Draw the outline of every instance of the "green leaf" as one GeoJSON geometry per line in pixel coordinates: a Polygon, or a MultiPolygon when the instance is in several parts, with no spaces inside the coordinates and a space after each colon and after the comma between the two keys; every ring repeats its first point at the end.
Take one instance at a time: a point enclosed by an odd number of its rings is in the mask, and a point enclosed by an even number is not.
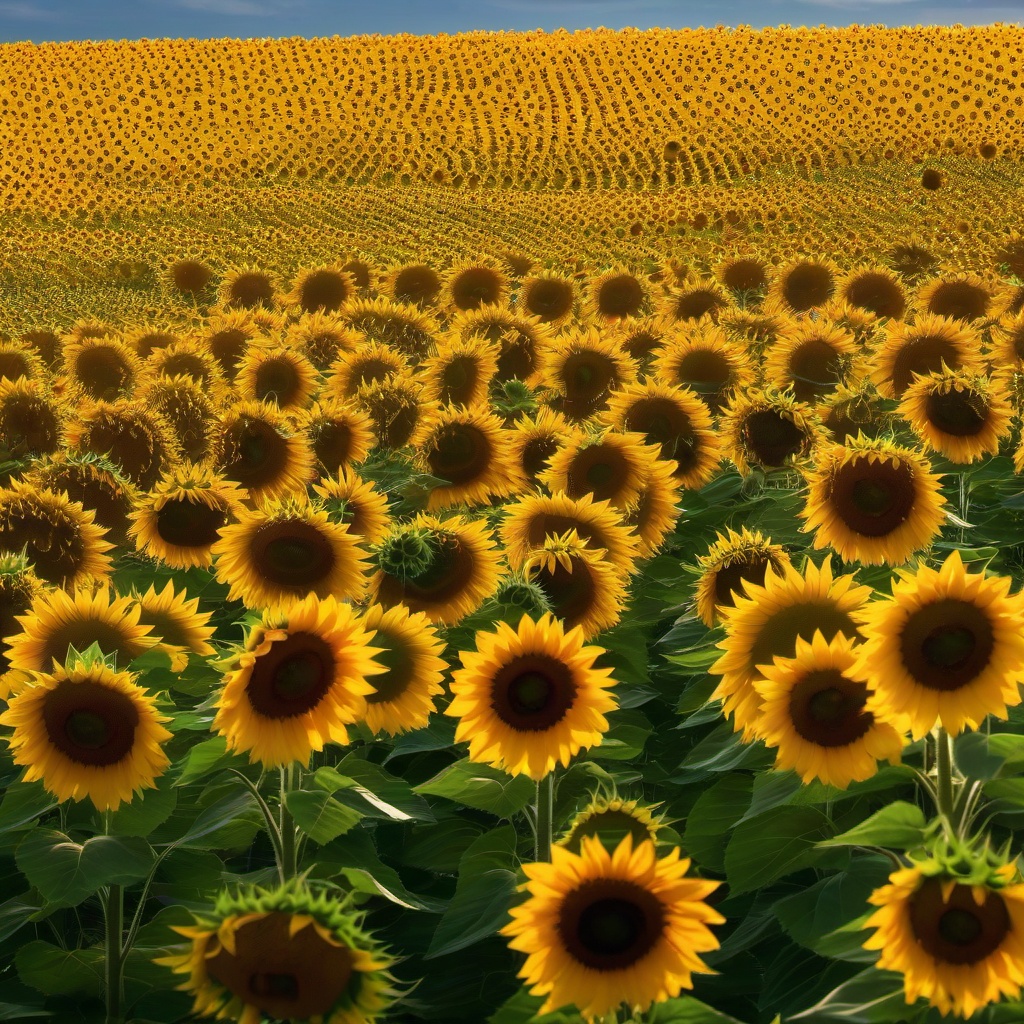
{"type": "Polygon", "coordinates": [[[153,850],[143,838],[96,836],[80,844],[57,830],[36,828],[23,839],[16,851],[16,863],[27,879],[49,902],[69,906],[76,905],[102,887],[111,884],[125,885],[143,879],[148,875],[154,860],[153,850]]]}
{"type": "Polygon", "coordinates": [[[432,897],[416,895],[409,890],[394,869],[382,863],[377,854],[370,836],[366,831],[356,831],[346,838],[344,845],[343,864],[338,870],[355,890],[373,895],[379,895],[404,908],[432,913],[441,913],[445,908],[445,903],[432,897]]]}
{"type": "Polygon", "coordinates": [[[174,785],[180,787],[195,781],[215,771],[230,767],[244,768],[249,762],[244,755],[233,752],[228,752],[225,737],[219,735],[198,743],[190,749],[178,772],[174,785]]]}
{"type": "Polygon", "coordinates": [[[34,889],[30,891],[11,898],[0,904],[0,943],[14,934],[25,924],[32,920],[38,920],[35,916],[43,907],[43,898],[34,889]]]}
{"type": "Polygon", "coordinates": [[[11,1021],[16,1022],[31,1018],[48,1018],[54,1016],[51,1012],[40,1008],[6,1003],[0,1003],[0,1021],[11,1021]]]}
{"type": "Polygon", "coordinates": [[[487,1019],[487,1024],[584,1024],[583,1018],[576,1012],[570,1009],[558,1010],[549,1014],[540,1015],[539,1010],[545,1001],[543,997],[530,995],[526,988],[520,988],[516,993],[503,1003],[501,1007],[487,1019]]]}
{"type": "Polygon", "coordinates": [[[86,995],[98,997],[102,991],[104,962],[103,949],[95,948],[64,950],[43,940],[34,940],[21,947],[15,955],[15,964],[20,978],[23,983],[47,995],[86,995]]]}
{"type": "Polygon", "coordinates": [[[689,995],[656,1004],[647,1016],[648,1024],[744,1024],[736,1018],[723,1013],[689,995]]]}
{"type": "Polygon", "coordinates": [[[447,820],[414,827],[392,855],[404,864],[422,870],[446,874],[454,874],[458,871],[459,861],[468,847],[484,830],[483,826],[456,815],[447,820]]]}
{"type": "Polygon", "coordinates": [[[787,1018],[787,1022],[805,1021],[809,1024],[829,1024],[836,1021],[845,1024],[886,1024],[905,1019],[908,1008],[905,1000],[902,975],[870,967],[841,984],[812,1007],[787,1018]]]}
{"type": "Polygon", "coordinates": [[[812,807],[789,806],[774,809],[756,818],[750,819],[737,826],[727,846],[725,856],[725,870],[733,895],[755,889],[808,865],[816,857],[815,845],[829,834],[831,827],[830,819],[821,811],[812,807]]]}
{"type": "Polygon", "coordinates": [[[418,793],[439,796],[478,810],[486,811],[502,818],[509,818],[527,805],[535,795],[535,785],[527,776],[514,777],[488,765],[477,764],[465,758],[450,765],[433,778],[413,788],[418,793]]]}
{"type": "Polygon", "coordinates": [[[385,817],[400,821],[417,820],[434,821],[434,816],[427,801],[417,795],[406,781],[365,760],[353,752],[345,757],[337,767],[335,775],[349,779],[351,784],[344,786],[345,792],[341,798],[368,816],[385,817]]]}
{"type": "Polygon", "coordinates": [[[753,782],[750,775],[738,774],[725,775],[699,797],[687,816],[684,837],[684,847],[702,866],[715,871],[723,871],[725,867],[725,851],[731,829],[744,814],[750,803],[753,782]]]}
{"type": "Polygon", "coordinates": [[[165,775],[158,780],[157,788],[143,790],[141,794],[136,794],[130,803],[122,804],[116,812],[111,816],[109,833],[118,836],[132,836],[145,837],[171,816],[177,804],[178,793],[172,786],[169,776],[165,775]]]}
{"type": "Polygon", "coordinates": [[[516,892],[516,832],[510,824],[476,838],[460,860],[458,880],[454,897],[438,924],[425,958],[430,959],[463,949],[495,933],[508,919],[508,909],[516,892]]]}
{"type": "Polygon", "coordinates": [[[639,757],[652,730],[651,723],[641,712],[634,710],[617,710],[608,715],[609,729],[602,737],[601,742],[593,747],[588,753],[593,760],[633,760],[639,757]]]}
{"type": "Polygon", "coordinates": [[[220,831],[247,819],[252,822],[262,824],[263,820],[253,796],[247,789],[241,790],[232,787],[222,798],[216,801],[200,813],[192,824],[174,843],[180,846],[193,846],[199,848],[212,848],[200,842],[220,831]]]}
{"type": "Polygon", "coordinates": [[[288,793],[285,799],[286,806],[299,828],[318,844],[323,845],[352,829],[362,818],[361,813],[339,802],[327,792],[320,790],[314,791],[296,790],[288,793]]]}
{"type": "Polygon", "coordinates": [[[923,812],[917,805],[904,801],[896,801],[871,816],[853,828],[842,834],[822,841],[821,846],[875,846],[906,850],[919,846],[924,842],[926,835],[926,820],[923,812]]]}
{"type": "Polygon", "coordinates": [[[33,783],[14,783],[7,789],[0,807],[0,834],[21,828],[58,805],[56,799],[45,790],[41,782],[33,783]]]}

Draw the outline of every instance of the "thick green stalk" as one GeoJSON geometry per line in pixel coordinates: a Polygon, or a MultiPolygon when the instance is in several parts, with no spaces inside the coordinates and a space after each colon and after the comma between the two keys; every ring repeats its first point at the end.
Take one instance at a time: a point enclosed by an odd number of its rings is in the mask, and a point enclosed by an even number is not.
{"type": "Polygon", "coordinates": [[[536,809],[536,832],[535,861],[540,862],[548,862],[551,858],[552,832],[553,824],[554,780],[553,771],[537,782],[536,809]]]}
{"type": "Polygon", "coordinates": [[[279,867],[282,883],[286,882],[293,878],[296,872],[296,834],[294,821],[286,805],[286,796],[293,789],[294,773],[294,766],[290,764],[280,769],[281,784],[280,803],[280,825],[281,857],[279,867]]]}
{"type": "Polygon", "coordinates": [[[938,811],[945,820],[950,830],[956,830],[956,823],[953,784],[953,765],[951,739],[943,726],[938,726],[936,733],[937,799],[938,811]]]}
{"type": "Polygon", "coordinates": [[[105,967],[106,1024],[122,1024],[122,946],[123,924],[123,888],[119,885],[110,885],[107,890],[104,907],[106,940],[105,967]]]}

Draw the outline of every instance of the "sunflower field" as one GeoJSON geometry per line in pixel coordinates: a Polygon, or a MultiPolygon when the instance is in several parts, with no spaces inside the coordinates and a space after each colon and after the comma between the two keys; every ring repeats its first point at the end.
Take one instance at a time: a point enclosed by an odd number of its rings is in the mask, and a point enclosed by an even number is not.
{"type": "Polygon", "coordinates": [[[0,45],[0,1021],[153,1024],[206,1020],[324,1024],[1020,1024],[1024,1017],[1024,464],[1024,28],[732,29],[0,45]]]}

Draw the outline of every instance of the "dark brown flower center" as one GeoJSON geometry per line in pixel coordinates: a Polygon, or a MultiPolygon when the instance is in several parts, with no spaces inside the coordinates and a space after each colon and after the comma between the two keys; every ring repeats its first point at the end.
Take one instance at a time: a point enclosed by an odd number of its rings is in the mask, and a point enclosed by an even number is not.
{"type": "Polygon", "coordinates": [[[675,460],[678,464],[676,475],[684,473],[696,463],[699,448],[689,417],[683,408],[668,398],[651,397],[638,399],[627,411],[624,425],[626,430],[644,434],[648,444],[660,446],[662,459],[675,460]]]}
{"type": "Polygon", "coordinates": [[[436,271],[425,265],[413,265],[402,268],[396,275],[393,289],[396,300],[409,302],[415,304],[427,304],[434,300],[441,288],[442,282],[436,271]]]}
{"type": "Polygon", "coordinates": [[[564,621],[567,629],[579,623],[593,608],[597,599],[596,583],[585,560],[574,555],[571,559],[571,570],[566,568],[556,559],[553,568],[538,568],[531,580],[539,586],[547,598],[555,615],[564,621]]]}
{"type": "Polygon", "coordinates": [[[766,267],[760,262],[753,259],[738,259],[730,262],[724,269],[722,275],[723,282],[729,289],[740,291],[763,290],[767,284],[766,267]]]}
{"type": "Polygon", "coordinates": [[[985,316],[992,298],[985,289],[967,282],[952,281],[942,283],[933,293],[928,304],[928,312],[955,319],[960,319],[970,321],[985,316]]]}
{"type": "Polygon", "coordinates": [[[432,610],[457,597],[474,583],[477,573],[477,558],[470,546],[454,534],[440,534],[435,538],[436,552],[429,568],[412,579],[402,580],[385,575],[380,586],[380,602],[387,605],[404,603],[413,611],[432,610]]]}
{"type": "Polygon", "coordinates": [[[919,945],[936,960],[950,965],[968,965],[983,961],[997,950],[1011,930],[1011,922],[1004,899],[997,891],[987,890],[981,907],[975,902],[971,885],[955,884],[947,903],[942,897],[942,881],[938,878],[926,878],[910,901],[909,913],[911,927],[919,945]]]}
{"type": "Polygon", "coordinates": [[[831,601],[825,599],[821,601],[797,603],[781,609],[768,617],[759,627],[756,638],[751,646],[749,664],[751,669],[760,664],[772,664],[774,657],[794,657],[797,636],[810,643],[816,630],[820,630],[828,643],[840,632],[850,639],[861,638],[851,617],[831,601]]]}
{"type": "Polygon", "coordinates": [[[872,312],[881,317],[900,319],[906,310],[906,299],[898,283],[881,273],[868,272],[859,275],[851,281],[845,290],[845,298],[850,304],[872,312]]]}
{"type": "Polygon", "coordinates": [[[789,361],[789,369],[794,397],[800,402],[813,402],[821,396],[834,390],[841,378],[842,358],[838,352],[823,339],[812,339],[800,345],[792,354],[789,361]]]}
{"type": "Polygon", "coordinates": [[[585,408],[573,411],[586,413],[584,409],[593,409],[617,381],[617,375],[614,363],[606,356],[599,352],[585,351],[570,354],[565,360],[561,373],[566,392],[566,403],[585,408]]]}
{"type": "Polygon", "coordinates": [[[92,398],[103,400],[114,399],[125,384],[130,374],[130,370],[126,362],[115,349],[106,347],[96,347],[83,350],[75,361],[75,373],[79,381],[92,398]]]}
{"type": "Polygon", "coordinates": [[[329,1013],[350,985],[354,969],[352,954],[347,947],[326,942],[311,924],[299,929],[293,936],[288,935],[291,913],[274,912],[242,924],[235,932],[235,954],[221,946],[215,955],[206,960],[206,968],[211,978],[245,1003],[278,1020],[304,1020],[329,1013]]]}
{"type": "Polygon", "coordinates": [[[732,380],[732,368],[726,356],[719,352],[707,349],[697,349],[687,353],[680,361],[677,368],[678,382],[700,394],[714,414],[720,412],[725,403],[725,393],[732,380]]]}
{"type": "Polygon", "coordinates": [[[131,752],[139,719],[138,711],[129,696],[92,681],[75,682],[63,680],[47,694],[43,704],[43,719],[49,742],[71,761],[88,766],[108,766],[120,762],[131,752]]]}
{"type": "Polygon", "coordinates": [[[80,572],[86,552],[79,523],[73,515],[37,499],[37,503],[7,503],[0,511],[0,550],[14,552],[25,549],[28,558],[39,577],[48,583],[63,586],[80,572]]]}
{"type": "Polygon", "coordinates": [[[789,416],[778,410],[766,409],[751,413],[743,421],[742,430],[745,446],[758,464],[767,468],[777,468],[783,466],[789,458],[799,453],[808,439],[806,435],[789,416]]]}
{"type": "Polygon", "coordinates": [[[112,415],[90,424],[85,445],[88,450],[100,455],[106,455],[111,461],[119,466],[124,474],[141,489],[148,490],[154,485],[159,475],[166,452],[161,439],[151,424],[142,417],[112,415]]]}
{"type": "Polygon", "coordinates": [[[626,880],[602,878],[586,882],[565,896],[559,911],[557,928],[564,947],[573,959],[591,969],[599,971],[625,970],[642,960],[654,947],[662,936],[666,922],[665,909],[658,897],[638,884],[626,880]]]}
{"type": "Polygon", "coordinates": [[[916,501],[916,492],[913,469],[902,461],[895,466],[889,461],[870,461],[866,456],[856,456],[833,473],[829,502],[846,526],[854,532],[867,537],[881,537],[892,533],[912,514],[916,501]]]}
{"type": "Polygon", "coordinates": [[[604,316],[622,318],[637,315],[646,297],[641,282],[629,274],[622,274],[610,278],[602,283],[597,293],[597,304],[599,312],[604,316]]]}
{"type": "Polygon", "coordinates": [[[914,375],[927,376],[941,371],[943,363],[951,369],[959,369],[962,364],[961,352],[954,341],[946,337],[925,335],[907,340],[899,349],[894,359],[891,374],[891,386],[896,397],[901,398],[914,379],[914,375]]]}
{"type": "Polygon", "coordinates": [[[211,507],[199,501],[194,502],[184,497],[167,501],[156,513],[156,530],[161,539],[168,544],[178,547],[191,548],[208,548],[217,541],[221,527],[225,524],[228,515],[222,510],[211,507]]]}
{"type": "Polygon", "coordinates": [[[479,363],[476,357],[467,354],[451,358],[443,368],[441,375],[440,400],[444,405],[468,405],[474,395],[481,375],[479,363]]]}
{"type": "Polygon", "coordinates": [[[292,404],[297,400],[301,385],[298,372],[294,364],[285,357],[265,361],[257,369],[255,385],[256,396],[259,400],[269,402],[283,408],[292,404]]]}
{"type": "Polygon", "coordinates": [[[787,275],[782,288],[782,293],[787,304],[796,312],[802,312],[820,305],[828,300],[833,294],[835,283],[831,272],[826,266],[810,263],[803,263],[793,268],[787,275]]]}
{"type": "Polygon", "coordinates": [[[344,275],[328,269],[321,269],[306,275],[299,288],[299,305],[306,313],[318,310],[335,311],[350,297],[351,289],[344,275]]]}
{"type": "Polygon", "coordinates": [[[862,710],[867,699],[867,689],[863,684],[845,677],[840,671],[833,669],[809,671],[794,687],[790,694],[789,710],[794,729],[801,737],[819,746],[830,748],[847,746],[864,736],[873,725],[873,715],[862,710]]]}
{"type": "Polygon", "coordinates": [[[500,720],[517,731],[528,732],[546,731],[561,721],[575,700],[577,689],[571,670],[561,661],[543,654],[524,654],[497,670],[491,686],[491,706],[500,720]]]}
{"type": "Polygon", "coordinates": [[[676,298],[673,305],[672,313],[676,321],[694,321],[707,314],[717,323],[717,313],[725,304],[724,299],[718,293],[711,289],[697,289],[683,293],[676,298]]]}
{"type": "Polygon", "coordinates": [[[587,494],[592,495],[595,501],[608,500],[614,502],[619,499],[631,476],[631,464],[623,450],[614,445],[598,443],[578,450],[573,457],[568,469],[566,491],[572,498],[579,498],[587,494]]]}
{"type": "Polygon", "coordinates": [[[471,483],[488,470],[493,454],[491,443],[486,434],[471,423],[453,423],[444,427],[434,436],[433,443],[427,454],[427,460],[432,474],[457,486],[471,483]]]}
{"type": "Polygon", "coordinates": [[[107,541],[120,545],[126,542],[133,509],[132,500],[120,482],[110,474],[100,471],[94,477],[84,468],[69,465],[53,471],[44,472],[45,485],[56,492],[65,491],[71,500],[82,504],[84,509],[95,511],[95,522],[108,530],[107,541]]]}
{"type": "Polygon", "coordinates": [[[501,383],[510,379],[526,380],[535,370],[537,359],[536,348],[532,339],[517,331],[506,332],[501,339],[501,351],[499,355],[495,380],[501,383]]]}
{"type": "Polygon", "coordinates": [[[315,430],[311,432],[313,451],[322,468],[330,475],[334,475],[351,457],[353,449],[353,433],[349,425],[342,421],[322,421],[315,430]]]}
{"type": "Polygon", "coordinates": [[[411,649],[401,636],[378,627],[372,641],[372,646],[382,649],[374,656],[374,660],[386,669],[384,673],[371,676],[367,680],[377,689],[374,693],[366,696],[367,704],[374,704],[392,701],[399,699],[414,680],[416,665],[411,649]]]}
{"type": "Polygon", "coordinates": [[[239,362],[244,354],[249,338],[243,331],[236,329],[226,329],[215,333],[210,338],[208,342],[209,349],[229,379],[233,378],[239,362]]]}
{"type": "Polygon", "coordinates": [[[335,566],[335,554],[330,540],[316,525],[300,520],[285,519],[269,523],[257,529],[250,541],[251,565],[261,577],[279,586],[310,589],[328,578],[335,566]]]}
{"type": "Polygon", "coordinates": [[[51,405],[44,400],[33,396],[20,396],[15,394],[8,397],[0,407],[0,428],[5,444],[12,456],[37,455],[49,454],[58,448],[60,440],[60,423],[51,405]]]}
{"type": "Polygon", "coordinates": [[[491,305],[497,302],[500,296],[502,283],[500,275],[492,269],[485,267],[473,267],[462,271],[452,283],[452,296],[454,304],[461,310],[477,309],[482,305],[491,305]]]}
{"type": "Polygon", "coordinates": [[[928,395],[926,401],[926,417],[936,428],[944,433],[958,437],[976,436],[986,424],[988,411],[984,398],[973,391],[952,389],[944,393],[934,392],[928,395]]]}
{"type": "Polygon", "coordinates": [[[281,477],[289,463],[289,448],[287,439],[278,433],[270,423],[245,416],[229,428],[225,442],[226,458],[222,464],[224,475],[249,489],[260,489],[271,485],[281,477]]]}
{"type": "Polygon", "coordinates": [[[75,618],[69,621],[63,621],[53,627],[52,631],[44,635],[39,670],[46,670],[51,666],[53,658],[63,665],[67,658],[71,647],[81,653],[96,642],[105,655],[114,655],[122,668],[146,648],[129,638],[122,629],[120,619],[112,621],[94,618],[75,618]]]}
{"type": "Polygon", "coordinates": [[[909,616],[900,635],[901,654],[904,665],[917,682],[930,689],[941,691],[954,691],[969,683],[989,666],[995,643],[994,630],[984,610],[969,602],[953,599],[945,599],[924,606],[909,616]]]}
{"type": "Polygon", "coordinates": [[[594,548],[603,548],[607,551],[613,546],[597,524],[579,518],[543,511],[533,515],[528,522],[527,533],[530,548],[541,548],[548,537],[555,537],[563,535],[571,530],[575,530],[580,541],[594,548]]]}
{"type": "Polygon", "coordinates": [[[229,304],[246,308],[252,308],[262,303],[269,305],[273,302],[274,290],[273,284],[268,275],[258,272],[248,272],[240,275],[229,287],[229,304]]]}
{"type": "Polygon", "coordinates": [[[538,475],[547,468],[549,459],[558,449],[558,440],[553,435],[535,437],[525,443],[522,450],[521,463],[523,468],[531,480],[536,481],[538,475]]]}
{"type": "Polygon", "coordinates": [[[746,593],[741,586],[744,581],[759,586],[763,585],[768,567],[771,563],[770,559],[764,556],[757,555],[750,557],[745,557],[724,565],[716,570],[714,583],[716,604],[730,608],[735,606],[735,598],[737,594],[742,596],[746,593]]]}
{"type": "Polygon", "coordinates": [[[574,300],[574,290],[569,282],[553,279],[540,279],[530,283],[525,293],[524,303],[528,313],[539,317],[543,323],[560,319],[571,311],[574,300]]]}
{"type": "Polygon", "coordinates": [[[328,692],[334,680],[336,662],[330,645],[318,635],[305,632],[296,632],[283,639],[272,643],[268,652],[255,658],[246,690],[250,704],[256,712],[266,718],[283,719],[299,716],[316,707],[328,692]]]}

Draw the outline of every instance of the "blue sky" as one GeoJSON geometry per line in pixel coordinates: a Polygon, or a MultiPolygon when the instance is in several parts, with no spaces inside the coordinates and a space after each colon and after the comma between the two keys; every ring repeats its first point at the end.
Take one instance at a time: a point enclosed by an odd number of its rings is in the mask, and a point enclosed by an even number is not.
{"type": "Polygon", "coordinates": [[[728,25],[846,25],[856,23],[899,25],[930,24],[986,24],[996,21],[1024,23],[1024,0],[0,0],[0,42],[175,37],[238,37],[355,35],[365,33],[450,33],[476,29],[543,30],[633,26],[638,28],[728,25]]]}

